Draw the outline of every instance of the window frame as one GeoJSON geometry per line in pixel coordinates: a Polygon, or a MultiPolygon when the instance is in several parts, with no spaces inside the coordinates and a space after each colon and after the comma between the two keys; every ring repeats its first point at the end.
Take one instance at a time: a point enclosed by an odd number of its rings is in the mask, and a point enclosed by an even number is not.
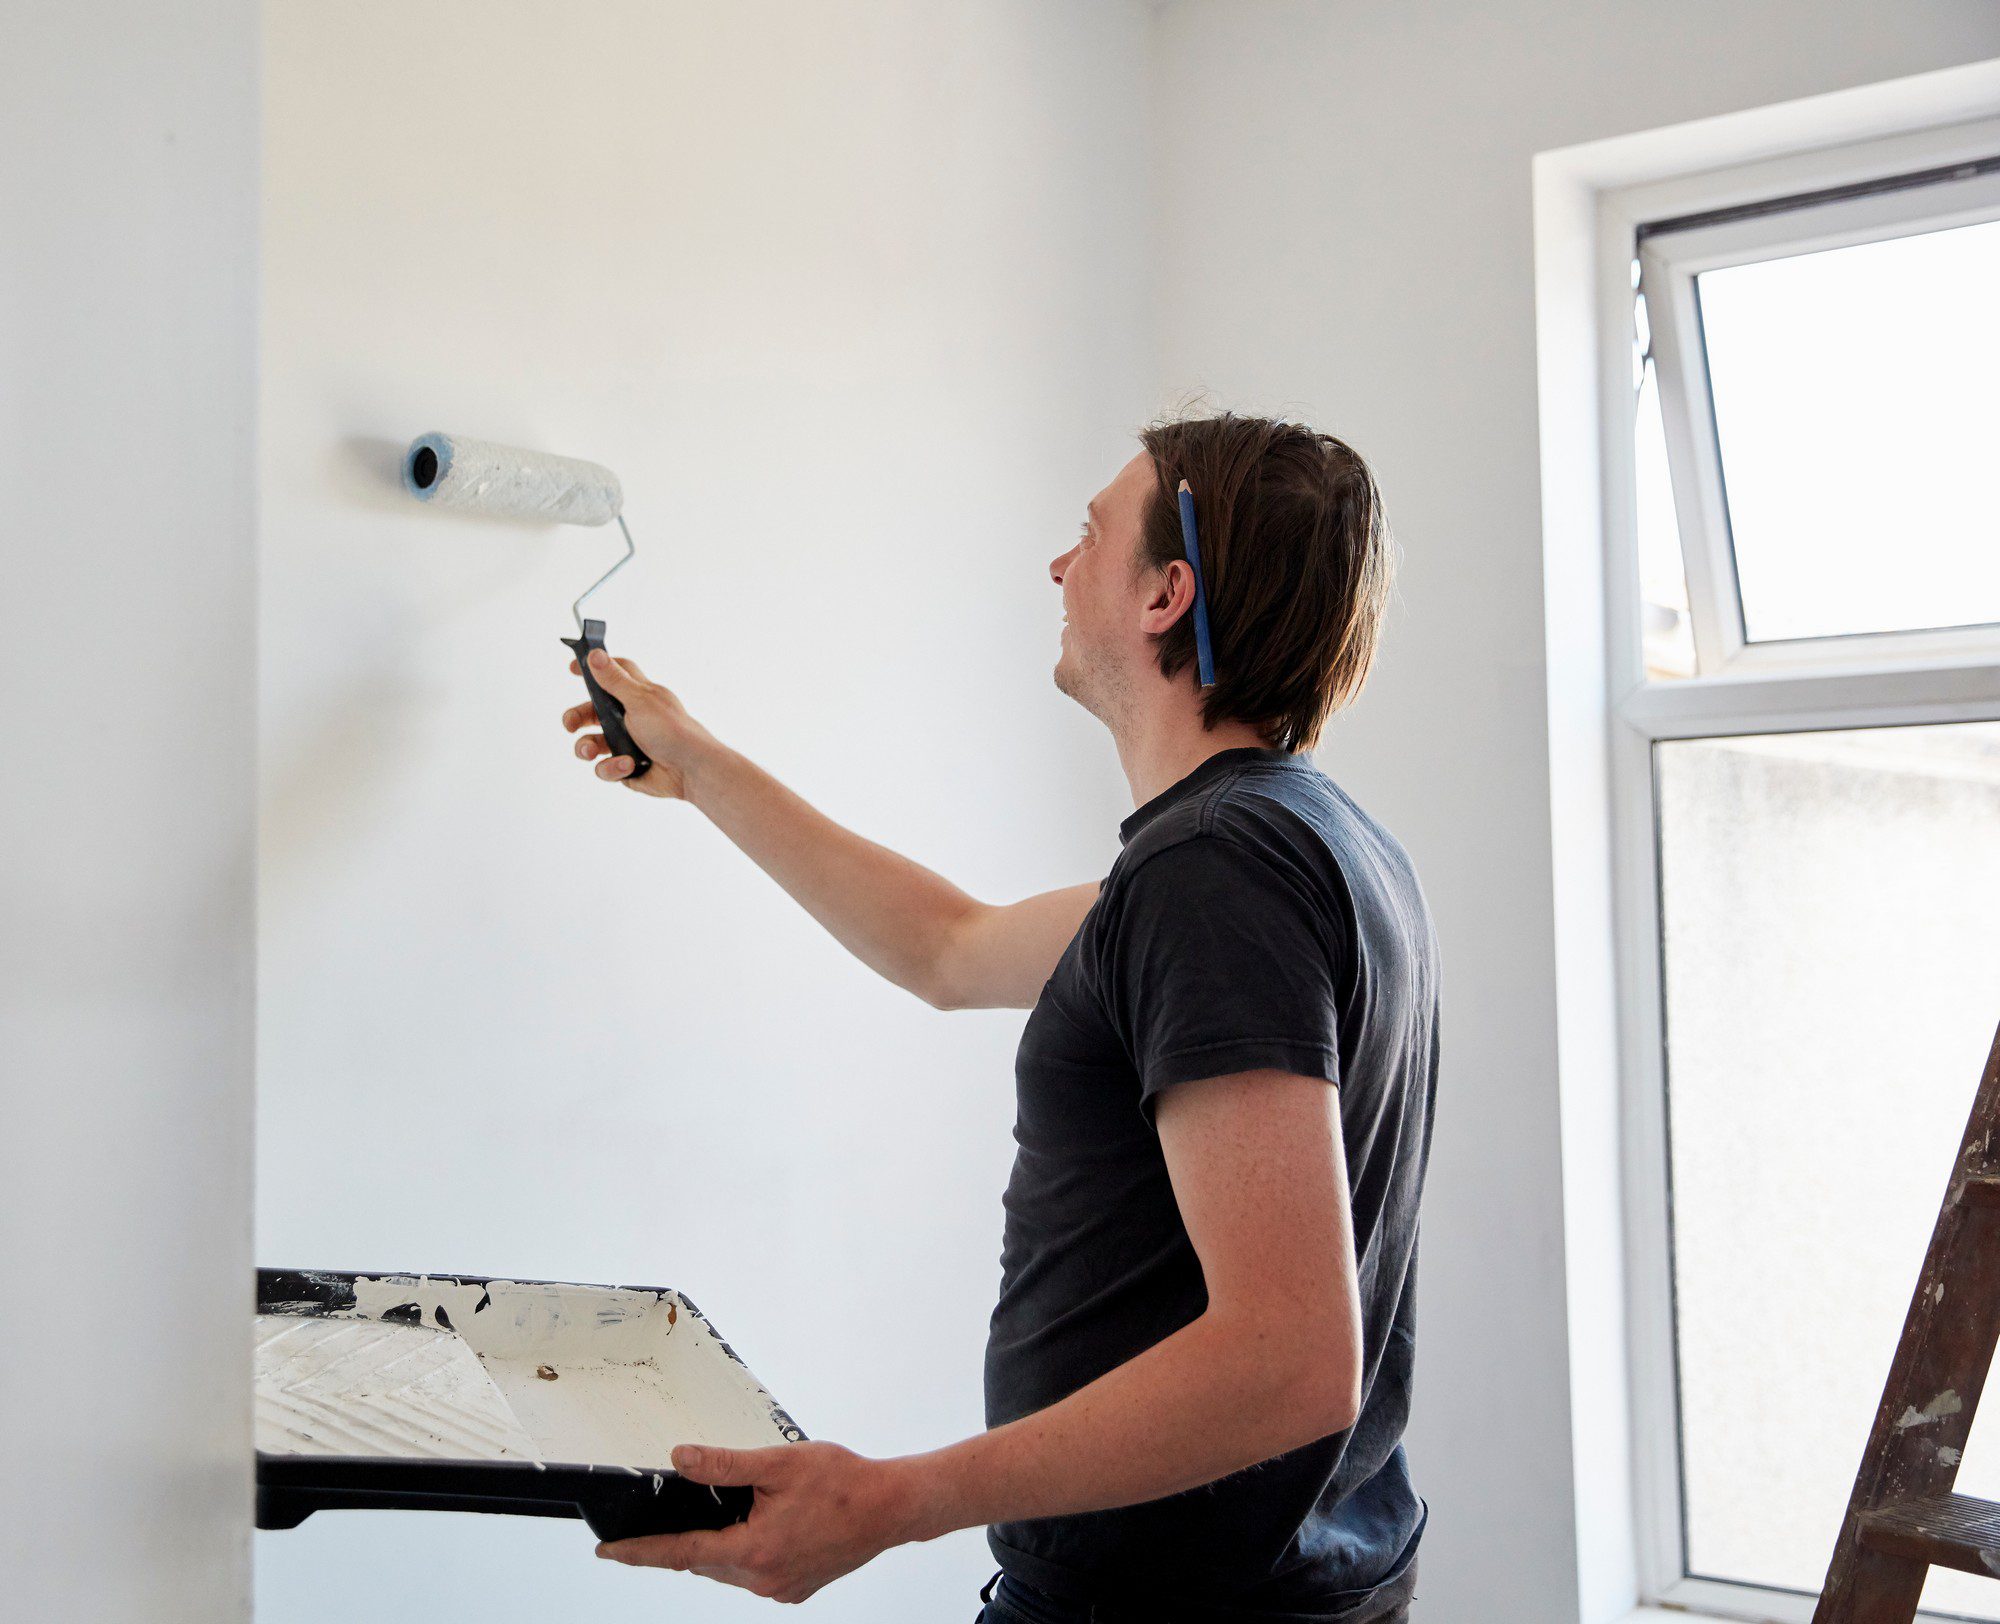
{"type": "MultiPolygon", "coordinates": [[[[1929,182],[1858,191],[1833,186],[1810,202],[1645,222],[1637,234],[1638,294],[1645,301],[1685,569],[1698,675],[1778,671],[1810,665],[1894,664],[1982,656],[2000,643],[2000,623],[1749,642],[1746,638],[1696,280],[1705,272],[2000,220],[2000,168],[1973,162],[1934,166],[1929,182]]],[[[1990,161],[2000,166],[2000,126],[1984,135],[1990,161]]]]}
{"type": "Polygon", "coordinates": [[[1687,1568],[1674,1272],[1655,744],[1670,740],[2000,719],[2000,626],[1877,633],[1748,645],[1743,638],[1692,284],[1701,269],[1910,233],[1977,191],[1981,218],[2000,218],[2000,173],[1947,197],[1914,186],[1767,210],[1760,206],[2000,157],[2000,117],[1920,128],[1594,191],[1594,259],[1599,499],[1604,623],[1602,689],[1607,711],[1602,770],[1608,817],[1608,893],[1617,1065],[1624,1318],[1636,1587],[1640,1602],[1735,1618],[1810,1624],[1815,1595],[1689,1573],[1687,1568]],[[1694,677],[1649,679],[1645,668],[1636,508],[1635,293],[1644,290],[1651,333],[1699,657],[1694,677]],[[1690,216],[1755,209],[1734,220],[1690,223],[1690,216]]]}

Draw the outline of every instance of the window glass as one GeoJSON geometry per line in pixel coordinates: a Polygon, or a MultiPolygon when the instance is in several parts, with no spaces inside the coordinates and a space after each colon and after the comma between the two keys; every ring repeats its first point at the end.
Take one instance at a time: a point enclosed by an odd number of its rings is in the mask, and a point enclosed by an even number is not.
{"type": "Polygon", "coordinates": [[[2000,622],[2000,221],[1703,272],[1697,286],[1746,638],[1751,642],[2000,622]]]}
{"type": "MultiPolygon", "coordinates": [[[[1688,1569],[1693,1575],[1808,1591],[1819,1589],[2000,1009],[2000,722],[1658,742],[1654,756],[1659,815],[1675,1305],[1688,1569]]],[[[1959,1491],[2000,1500],[2000,1384],[1966,1448],[1959,1491]]],[[[1937,1569],[1926,1605],[1980,1619],[2000,1619],[2000,1585],[1937,1569]]]]}

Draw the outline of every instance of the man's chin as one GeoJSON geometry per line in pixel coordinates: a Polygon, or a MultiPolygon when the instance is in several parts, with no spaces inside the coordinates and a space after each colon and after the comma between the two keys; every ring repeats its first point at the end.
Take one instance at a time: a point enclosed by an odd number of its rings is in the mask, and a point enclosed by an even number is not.
{"type": "Polygon", "coordinates": [[[1058,691],[1092,715],[1102,719],[1101,713],[1091,699],[1089,685],[1081,679],[1075,667],[1066,656],[1057,662],[1053,673],[1054,683],[1058,691]]]}

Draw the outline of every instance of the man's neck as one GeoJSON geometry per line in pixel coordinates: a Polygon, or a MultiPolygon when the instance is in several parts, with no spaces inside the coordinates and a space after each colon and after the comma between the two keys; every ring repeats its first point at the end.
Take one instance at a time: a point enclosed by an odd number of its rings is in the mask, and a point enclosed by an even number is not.
{"type": "Polygon", "coordinates": [[[1134,716],[1112,731],[1120,760],[1137,807],[1146,803],[1188,775],[1209,758],[1227,749],[1265,746],[1268,742],[1250,725],[1237,721],[1222,721],[1212,729],[1203,728],[1198,701],[1134,716]]]}

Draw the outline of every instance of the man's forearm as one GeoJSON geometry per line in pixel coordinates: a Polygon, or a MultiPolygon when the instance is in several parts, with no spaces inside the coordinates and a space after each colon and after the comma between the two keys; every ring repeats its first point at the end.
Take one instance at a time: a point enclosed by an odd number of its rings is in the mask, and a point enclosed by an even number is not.
{"type": "Polygon", "coordinates": [[[918,1538],[929,1538],[963,1527],[1089,1511],[1137,1503],[1190,1489],[1352,1425],[1338,1395],[1351,1388],[1340,1372],[1321,1371],[1292,1347],[1284,1347],[1206,1314],[1147,1350],[1044,1410],[937,1451],[896,1462],[908,1475],[918,1538]]]}
{"type": "Polygon", "coordinates": [[[744,756],[715,743],[685,765],[688,799],[852,953],[887,979],[932,1002],[938,1001],[937,973],[950,936],[983,905],[934,872],[839,825],[744,756]]]}

